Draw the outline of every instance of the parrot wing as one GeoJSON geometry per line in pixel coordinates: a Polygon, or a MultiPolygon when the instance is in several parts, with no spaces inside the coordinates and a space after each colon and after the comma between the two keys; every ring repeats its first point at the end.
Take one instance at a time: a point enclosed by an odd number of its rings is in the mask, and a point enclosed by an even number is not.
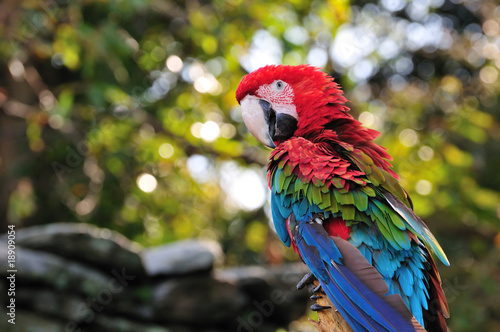
{"type": "Polygon", "coordinates": [[[448,310],[438,275],[429,270],[435,264],[420,241],[437,254],[444,263],[448,262],[441,248],[424,223],[412,210],[409,198],[393,175],[373,163],[369,157],[347,147],[344,154],[353,158],[341,158],[337,155],[325,155],[324,151],[311,149],[303,139],[297,139],[296,149],[274,152],[269,167],[269,181],[273,219],[278,235],[286,245],[292,244],[313,273],[319,280],[332,302],[355,331],[406,331],[423,330],[423,310],[428,310],[428,302],[436,297],[441,305],[431,313],[441,318],[448,316],[448,310]],[[344,238],[327,226],[333,219],[341,221],[342,227],[351,229],[344,238]]]}
{"type": "MultiPolygon", "coordinates": [[[[424,331],[421,325],[414,319],[412,314],[399,295],[395,294],[387,295],[389,288],[380,274],[365,258],[356,247],[340,237],[330,237],[322,225],[313,221],[299,223],[291,232],[302,258],[318,279],[328,297],[355,331],[424,331]]],[[[295,224],[295,217],[292,213],[290,223],[295,224]]]]}

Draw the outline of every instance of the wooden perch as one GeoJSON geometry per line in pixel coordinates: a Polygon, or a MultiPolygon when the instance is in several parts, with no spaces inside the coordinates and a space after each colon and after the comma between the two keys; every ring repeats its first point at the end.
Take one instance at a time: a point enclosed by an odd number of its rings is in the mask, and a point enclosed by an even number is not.
{"type": "MultiPolygon", "coordinates": [[[[327,296],[320,291],[314,295],[320,296],[316,299],[316,303],[321,306],[328,306],[332,308],[318,311],[318,321],[316,321],[309,319],[312,325],[316,327],[320,332],[353,332],[353,331],[346,321],[340,314],[336,309],[327,296]]],[[[319,281],[315,280],[313,283],[316,288],[319,284],[319,281]]]]}

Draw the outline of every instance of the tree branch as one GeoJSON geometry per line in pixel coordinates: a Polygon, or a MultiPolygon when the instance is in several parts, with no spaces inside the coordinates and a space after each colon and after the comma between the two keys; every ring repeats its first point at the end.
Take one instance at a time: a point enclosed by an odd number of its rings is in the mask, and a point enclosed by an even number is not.
{"type": "MultiPolygon", "coordinates": [[[[320,291],[316,294],[320,296],[316,299],[316,303],[321,306],[328,306],[332,308],[318,311],[318,321],[316,321],[309,319],[311,323],[318,331],[323,332],[353,332],[353,331],[346,321],[340,314],[327,296],[320,291]]],[[[316,286],[319,286],[319,281],[316,280],[312,283],[316,286]]]]}

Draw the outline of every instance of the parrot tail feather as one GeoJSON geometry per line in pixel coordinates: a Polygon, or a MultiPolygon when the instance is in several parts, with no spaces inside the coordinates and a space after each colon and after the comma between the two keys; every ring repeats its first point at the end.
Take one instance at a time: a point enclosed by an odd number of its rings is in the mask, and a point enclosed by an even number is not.
{"type": "Polygon", "coordinates": [[[424,318],[428,331],[447,331],[447,327],[445,319],[450,317],[449,309],[444,292],[441,286],[441,280],[438,273],[437,268],[431,257],[430,260],[431,268],[429,271],[429,279],[430,283],[429,288],[430,298],[435,300],[430,302],[424,313],[424,318]]]}

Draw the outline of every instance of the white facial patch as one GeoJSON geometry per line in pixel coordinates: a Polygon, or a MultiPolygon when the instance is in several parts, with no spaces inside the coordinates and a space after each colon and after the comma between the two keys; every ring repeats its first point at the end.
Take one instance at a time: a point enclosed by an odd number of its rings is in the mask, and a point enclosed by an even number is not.
{"type": "Polygon", "coordinates": [[[241,105],[242,115],[244,122],[248,129],[252,134],[258,140],[265,145],[269,147],[274,147],[274,144],[269,134],[268,129],[268,125],[266,122],[262,107],[259,102],[259,98],[254,96],[248,95],[241,101],[241,105]]]}
{"type": "Polygon", "coordinates": [[[283,113],[291,116],[298,120],[298,115],[296,111],[296,107],[294,104],[294,95],[293,90],[291,86],[285,82],[278,80],[271,83],[272,84],[263,85],[256,91],[256,95],[263,99],[267,100],[271,105],[274,111],[278,113],[283,113]]]}

